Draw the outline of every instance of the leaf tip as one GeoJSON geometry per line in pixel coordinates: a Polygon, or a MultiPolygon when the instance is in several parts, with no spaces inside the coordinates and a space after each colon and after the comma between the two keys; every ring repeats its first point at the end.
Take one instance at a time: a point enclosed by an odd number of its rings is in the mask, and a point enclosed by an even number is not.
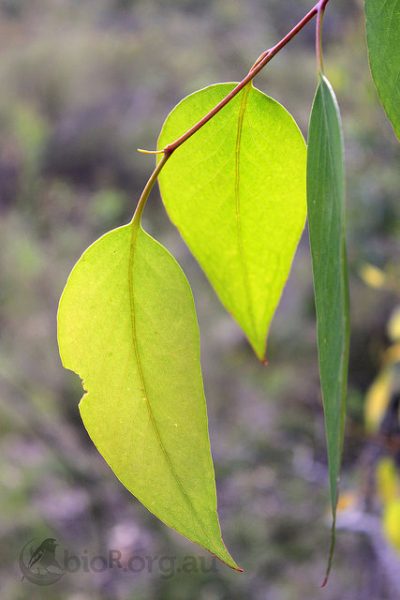
{"type": "Polygon", "coordinates": [[[241,567],[240,566],[236,566],[234,569],[236,572],[243,573],[244,571],[245,570],[241,567]]]}
{"type": "Polygon", "coordinates": [[[235,562],[231,557],[231,561],[229,563],[224,561],[227,566],[228,566],[234,571],[238,573],[243,573],[244,571],[244,569],[235,562]]]}
{"type": "Polygon", "coordinates": [[[266,345],[264,343],[262,347],[263,348],[256,349],[258,348],[255,348],[255,352],[258,359],[261,364],[265,367],[269,366],[269,361],[267,357],[266,345]]]}
{"type": "Polygon", "coordinates": [[[236,572],[243,573],[244,569],[238,565],[229,552],[222,538],[221,539],[223,548],[223,552],[216,552],[207,548],[206,549],[214,556],[231,569],[236,572]]]}
{"type": "Polygon", "coordinates": [[[260,338],[254,340],[248,335],[248,340],[252,349],[260,363],[264,366],[268,366],[269,362],[267,356],[267,347],[266,340],[264,336],[260,339],[260,338]]]}

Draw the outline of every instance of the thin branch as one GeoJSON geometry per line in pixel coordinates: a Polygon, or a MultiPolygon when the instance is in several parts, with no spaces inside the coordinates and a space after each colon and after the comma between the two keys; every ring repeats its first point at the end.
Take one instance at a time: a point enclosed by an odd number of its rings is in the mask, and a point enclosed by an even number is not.
{"type": "Polygon", "coordinates": [[[164,153],[170,154],[188,139],[202,127],[236,96],[272,59],[278,53],[316,16],[323,11],[330,0],[319,0],[315,6],[304,16],[290,32],[283,37],[276,45],[262,53],[248,73],[240,83],[207,114],[197,123],[181,136],[173,142],[164,148],[164,153]]]}
{"type": "MultiPolygon", "coordinates": [[[[327,5],[330,0],[319,0],[309,12],[274,46],[261,54],[245,77],[238,83],[234,89],[201,119],[181,136],[161,150],[150,151],[141,149],[138,151],[148,154],[164,154],[162,158],[151,175],[142,193],[133,217],[132,222],[140,218],[149,195],[156,181],[159,174],[166,162],[173,152],[199,130],[226,106],[247,84],[251,82],[262,69],[317,15],[320,21],[327,5]]],[[[317,56],[320,56],[319,51],[317,51],[317,56]]]]}

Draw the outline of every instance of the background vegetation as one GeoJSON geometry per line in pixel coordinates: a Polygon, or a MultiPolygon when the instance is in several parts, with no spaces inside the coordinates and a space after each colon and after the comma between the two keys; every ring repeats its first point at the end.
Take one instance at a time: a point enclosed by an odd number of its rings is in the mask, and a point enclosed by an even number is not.
{"type": "MultiPolygon", "coordinates": [[[[375,487],[375,465],[383,451],[396,457],[398,446],[383,449],[365,422],[366,393],[380,371],[395,334],[388,335],[387,323],[399,301],[399,146],[381,110],[368,71],[361,0],[331,0],[326,17],[326,71],[338,94],[344,118],[347,164],[348,216],[352,319],[348,425],[345,450],[340,527],[335,568],[328,589],[320,590],[329,541],[328,482],[316,353],[314,312],[307,236],[303,237],[271,334],[268,369],[258,364],[236,325],[227,317],[175,230],[169,224],[156,192],[146,208],[145,225],[172,251],[184,267],[194,290],[202,334],[202,355],[223,532],[230,550],[246,571],[241,576],[218,564],[216,572],[191,574],[177,572],[169,578],[158,570],[133,574],[118,572],[66,574],[54,587],[38,588],[19,578],[18,553],[31,538],[53,537],[76,553],[104,553],[109,547],[140,555],[201,556],[201,551],[162,525],[123,489],[91,444],[76,410],[82,389],[77,377],[61,369],[56,342],[56,305],[70,269],[83,250],[102,233],[129,220],[139,194],[152,167],[152,158],[136,154],[136,147],[154,148],[163,119],[181,97],[210,83],[240,79],[261,52],[280,38],[312,4],[307,0],[80,0],[0,0],[0,416],[0,558],[1,596],[8,599],[131,600],[218,600],[289,600],[302,597],[358,600],[395,599],[400,556],[381,528],[382,503],[375,487]],[[378,266],[382,273],[366,268],[366,262],[378,266]]],[[[314,32],[312,24],[257,77],[257,86],[289,107],[305,133],[315,85],[314,32]]]]}

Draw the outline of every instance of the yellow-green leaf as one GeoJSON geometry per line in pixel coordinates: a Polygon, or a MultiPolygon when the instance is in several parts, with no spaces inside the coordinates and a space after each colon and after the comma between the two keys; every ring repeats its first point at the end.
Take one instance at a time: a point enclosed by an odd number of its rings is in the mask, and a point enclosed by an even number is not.
{"type": "Polygon", "coordinates": [[[214,473],[209,441],[206,409],[200,365],[199,333],[193,298],[188,282],[174,258],[135,222],[130,225],[111,231],[89,247],[73,269],[61,298],[58,315],[58,338],[63,365],[81,376],[86,393],[80,402],[80,412],[86,428],[95,445],[121,482],[153,513],[166,524],[207,549],[233,568],[238,568],[223,544],[218,521],[214,473]]]}
{"type": "MultiPolygon", "coordinates": [[[[268,329],[289,273],[294,254],[305,223],[306,211],[306,150],[303,138],[293,118],[281,105],[249,84],[219,113],[174,152],[159,177],[160,189],[168,214],[205,272],[223,304],[241,326],[259,358],[264,360],[268,329]]],[[[177,105],[166,119],[159,138],[158,147],[163,148],[176,139],[201,118],[232,90],[235,83],[213,85],[190,95],[177,105]]]]}

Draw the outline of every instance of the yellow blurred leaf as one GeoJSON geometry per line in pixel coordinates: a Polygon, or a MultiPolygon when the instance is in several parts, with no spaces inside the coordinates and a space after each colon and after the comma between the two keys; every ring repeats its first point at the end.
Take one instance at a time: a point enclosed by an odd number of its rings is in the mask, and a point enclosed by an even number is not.
{"type": "Polygon", "coordinates": [[[395,364],[400,362],[400,343],[391,346],[386,350],[384,358],[384,363],[391,366],[395,365],[395,364]]]}
{"type": "Polygon", "coordinates": [[[400,552],[400,499],[389,502],[386,506],[384,510],[383,517],[383,529],[386,537],[391,544],[400,552]]]}
{"type": "Polygon", "coordinates": [[[361,268],[359,272],[360,276],[365,283],[371,287],[376,288],[381,288],[385,285],[386,281],[386,274],[380,269],[366,262],[361,268]]]}
{"type": "Polygon", "coordinates": [[[384,458],[378,463],[376,473],[376,483],[377,491],[380,501],[385,505],[395,500],[400,497],[400,492],[399,479],[396,467],[392,459],[388,458],[384,458]]]}
{"type": "Polygon", "coordinates": [[[369,432],[376,432],[382,419],[390,398],[393,380],[393,373],[391,369],[384,369],[378,376],[370,387],[366,395],[365,412],[365,419],[366,427],[369,432]]]}
{"type": "Polygon", "coordinates": [[[400,341],[400,306],[397,306],[393,312],[389,320],[387,327],[388,334],[390,339],[394,342],[400,341]]]}

